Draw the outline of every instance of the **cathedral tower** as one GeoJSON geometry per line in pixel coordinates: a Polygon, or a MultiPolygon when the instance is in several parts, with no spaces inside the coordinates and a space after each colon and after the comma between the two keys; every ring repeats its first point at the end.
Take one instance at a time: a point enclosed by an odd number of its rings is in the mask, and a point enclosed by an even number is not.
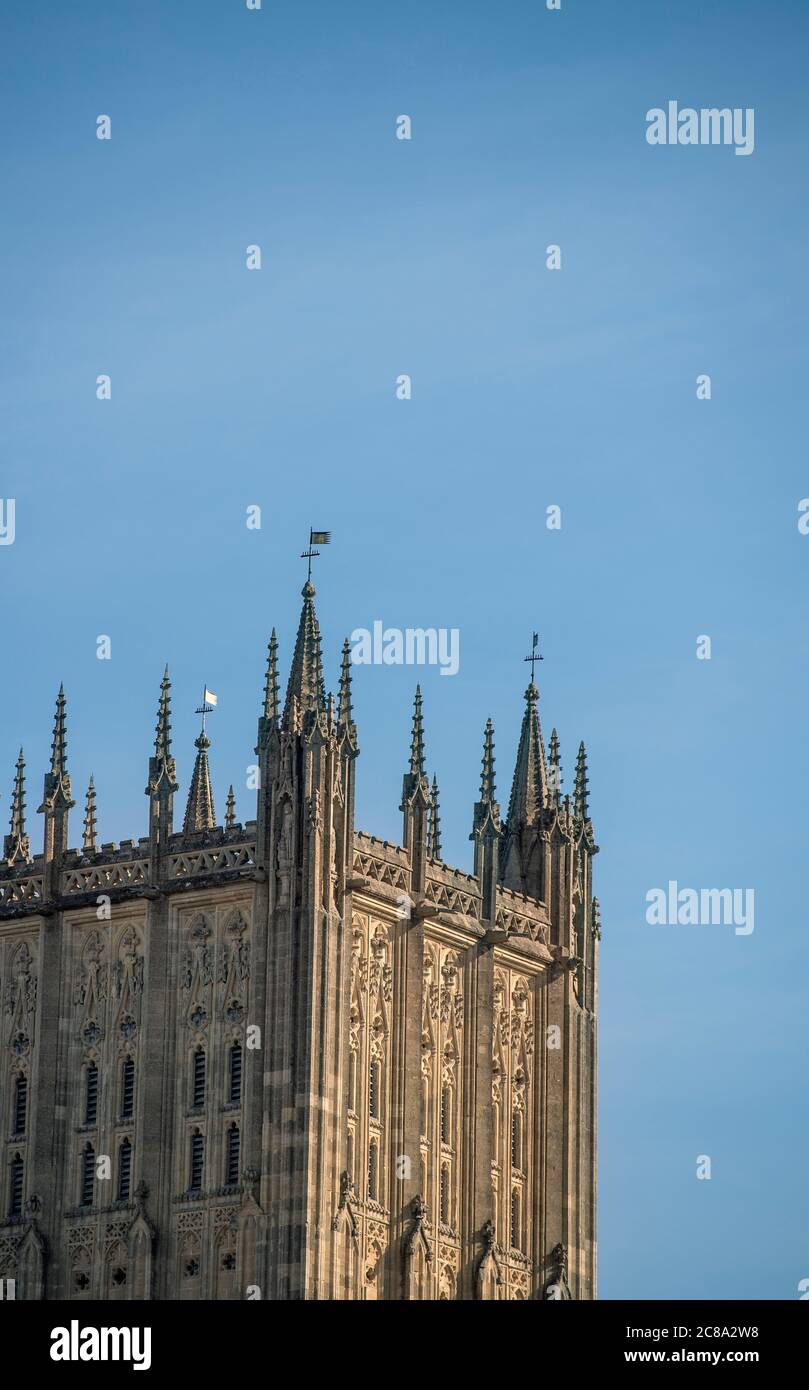
{"type": "Polygon", "coordinates": [[[308,577],[283,694],[278,640],[272,631],[248,792],[256,795],[255,818],[239,821],[239,779],[228,788],[223,823],[216,823],[216,751],[204,723],[195,743],[182,829],[174,826],[174,797],[181,787],[172,746],[169,670],[160,685],[154,753],[148,761],[146,835],[116,844],[103,841],[103,777],[89,779],[79,848],[70,848],[65,698],[60,688],[43,802],[44,851],[33,855],[25,820],[25,764],[19,752],[0,872],[1,1128],[8,1140],[0,1181],[0,1276],[18,1280],[17,1298],[126,1299],[589,1299],[595,1297],[596,1043],[599,918],[591,877],[595,846],[584,745],[579,745],[571,797],[563,792],[561,743],[555,729],[544,746],[532,655],[506,815],[497,800],[494,727],[485,723],[481,775],[471,817],[472,872],[442,860],[439,790],[429,733],[429,698],[416,686],[409,737],[402,710],[402,844],[392,844],[354,827],[358,744],[349,642],[333,650],[334,696],[327,691],[315,589],[308,577]]]}

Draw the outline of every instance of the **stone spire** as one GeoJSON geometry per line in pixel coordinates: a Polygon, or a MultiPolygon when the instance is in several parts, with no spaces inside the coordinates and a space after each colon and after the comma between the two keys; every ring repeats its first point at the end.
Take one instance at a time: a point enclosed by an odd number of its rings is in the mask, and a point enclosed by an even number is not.
{"type": "Polygon", "coordinates": [[[235,800],[233,787],[231,783],[228,790],[226,802],[225,827],[227,829],[233,828],[235,821],[235,800]]]}
{"type": "Polygon", "coordinates": [[[213,828],[216,823],[207,752],[211,744],[204,727],[195,742],[197,753],[189,791],[184,823],[183,832],[186,836],[201,830],[213,828]]]}
{"type": "Polygon", "coordinates": [[[526,707],[523,719],[507,818],[509,830],[513,833],[519,825],[533,825],[546,802],[547,790],[547,779],[545,757],[537,707],[539,692],[532,680],[525,692],[526,707]]]}
{"type": "MultiPolygon", "coordinates": [[[[171,753],[170,688],[169,670],[166,665],[161,683],[158,710],[154,756],[149,759],[148,783],[145,792],[150,798],[150,840],[153,859],[165,850],[167,841],[173,830],[173,795],[178,789],[175,760],[171,753]]],[[[157,873],[156,859],[152,866],[153,873],[157,873]]]]}
{"type": "Polygon", "coordinates": [[[273,628],[268,646],[267,670],[265,684],[263,716],[265,720],[277,720],[279,713],[279,697],[278,664],[277,658],[278,646],[275,627],[273,628]]]}
{"type": "Polygon", "coordinates": [[[588,791],[588,783],[585,745],[581,741],[578,752],[575,772],[574,793],[574,815],[583,822],[589,820],[588,791]]]}
{"type": "Polygon", "coordinates": [[[557,805],[561,804],[562,769],[560,759],[560,751],[557,730],[553,727],[549,744],[549,763],[548,776],[549,792],[552,800],[557,805]]]}
{"type": "Polygon", "coordinates": [[[351,672],[350,647],[347,637],[343,642],[340,682],[339,680],[338,716],[339,724],[346,727],[352,723],[351,672]]]}
{"type": "Polygon", "coordinates": [[[17,759],[14,786],[12,796],[10,834],[5,837],[4,846],[4,859],[10,865],[19,862],[29,863],[31,858],[29,838],[25,829],[25,794],[24,790],[25,768],[23,749],[21,748],[17,759]]]}
{"type": "Polygon", "coordinates": [[[75,804],[71,796],[70,778],[67,769],[67,750],[65,700],[63,686],[61,685],[57,696],[50,771],[45,775],[43,802],[39,809],[45,816],[45,862],[57,861],[66,853],[68,846],[68,812],[75,804]]]}
{"type": "Polygon", "coordinates": [[[96,831],[96,794],[94,784],[94,777],[91,775],[87,789],[83,833],[83,850],[85,855],[95,855],[98,851],[96,831]]]}
{"type": "Polygon", "coordinates": [[[288,727],[292,721],[295,702],[301,711],[325,711],[326,699],[322,668],[321,637],[314,602],[316,590],[309,579],[302,588],[303,603],[286,696],[283,722],[288,727]]]}
{"type": "Polygon", "coordinates": [[[427,840],[427,853],[431,858],[440,860],[441,856],[440,823],[439,792],[436,775],[434,775],[432,785],[429,810],[427,840]]]}

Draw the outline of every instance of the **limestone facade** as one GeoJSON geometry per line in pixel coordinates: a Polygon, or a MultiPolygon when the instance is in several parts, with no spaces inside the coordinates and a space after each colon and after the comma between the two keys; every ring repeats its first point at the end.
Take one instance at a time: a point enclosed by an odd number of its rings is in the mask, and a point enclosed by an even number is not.
{"type": "Polygon", "coordinates": [[[582,746],[572,798],[561,794],[557,736],[543,745],[534,680],[528,687],[507,817],[495,799],[493,730],[486,725],[480,793],[473,812],[474,873],[441,861],[437,784],[426,779],[421,695],[417,693],[402,799],[403,843],[392,845],[354,828],[358,744],[346,643],[336,701],[325,692],[313,586],[307,582],[284,706],[279,701],[277,644],[273,635],[257,736],[257,820],[237,825],[230,794],[223,825],[215,824],[205,733],[201,734],[183,829],[174,830],[175,761],[171,753],[169,674],[161,685],[156,742],[148,774],[149,835],[117,845],[96,843],[95,788],[88,790],[82,849],[70,849],[65,700],[61,690],[43,799],[44,851],[32,857],[25,822],[24,762],[19,759],[0,875],[0,1278],[15,1278],[18,1299],[592,1299],[596,1290],[596,1040],[599,921],[592,885],[593,834],[582,746]]]}

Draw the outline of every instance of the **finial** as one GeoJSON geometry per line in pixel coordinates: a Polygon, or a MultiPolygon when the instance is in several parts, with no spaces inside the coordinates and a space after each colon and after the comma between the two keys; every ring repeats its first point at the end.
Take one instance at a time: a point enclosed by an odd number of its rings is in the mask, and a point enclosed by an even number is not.
{"type": "Polygon", "coordinates": [[[549,789],[557,805],[561,803],[562,769],[560,759],[560,751],[557,730],[553,727],[549,743],[549,758],[550,770],[548,776],[549,789]]]}
{"type": "Polygon", "coordinates": [[[17,862],[30,862],[30,842],[25,830],[25,795],[24,791],[25,767],[23,750],[21,747],[17,760],[11,807],[10,834],[5,838],[4,851],[4,859],[10,866],[17,862]]]}
{"type": "Polygon", "coordinates": [[[264,718],[277,721],[279,713],[279,698],[278,665],[277,658],[278,646],[275,628],[273,628],[268,646],[267,670],[266,674],[264,700],[264,718]]]}
{"type": "Polygon", "coordinates": [[[351,674],[350,646],[347,637],[343,642],[341,672],[339,686],[338,720],[341,725],[348,726],[352,721],[351,674]]]}
{"type": "Polygon", "coordinates": [[[87,789],[83,833],[83,850],[86,855],[95,855],[98,851],[96,835],[96,794],[94,784],[94,778],[91,774],[87,789]]]}
{"type": "Polygon", "coordinates": [[[235,798],[232,783],[228,790],[226,802],[225,829],[232,829],[235,823],[235,798]]]}
{"type": "Polygon", "coordinates": [[[440,825],[439,798],[439,792],[436,775],[434,775],[432,785],[428,816],[427,853],[431,858],[440,860],[441,856],[440,825]]]}
{"type": "Polygon", "coordinates": [[[412,722],[413,726],[411,740],[410,772],[413,776],[420,777],[424,776],[424,764],[425,758],[422,707],[422,698],[419,684],[417,684],[415,695],[412,722]]]}
{"type": "Polygon", "coordinates": [[[481,802],[492,802],[495,797],[495,779],[494,766],[495,762],[493,736],[493,725],[490,717],[486,723],[484,735],[484,745],[482,765],[480,798],[481,802]]]}
{"type": "Polygon", "coordinates": [[[574,795],[574,815],[584,822],[588,819],[588,785],[585,745],[582,741],[579,746],[575,772],[574,795]]]}

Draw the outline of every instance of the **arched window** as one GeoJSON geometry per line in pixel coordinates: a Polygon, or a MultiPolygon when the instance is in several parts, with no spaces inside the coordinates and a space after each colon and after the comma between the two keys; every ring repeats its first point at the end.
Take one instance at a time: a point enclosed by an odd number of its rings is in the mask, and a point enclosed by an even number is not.
{"type": "Polygon", "coordinates": [[[28,1084],[26,1075],[18,1074],[15,1083],[14,1108],[14,1134],[22,1135],[26,1132],[27,1112],[27,1098],[28,1084]]]}
{"type": "Polygon", "coordinates": [[[449,1186],[449,1172],[447,1164],[443,1164],[440,1173],[440,1199],[439,1204],[440,1220],[443,1225],[450,1225],[449,1186]]]}
{"type": "Polygon", "coordinates": [[[95,1063],[90,1063],[86,1071],[85,1118],[85,1124],[96,1125],[97,1121],[98,1107],[99,1076],[98,1069],[95,1063]]]}
{"type": "Polygon", "coordinates": [[[369,1072],[369,1116],[374,1119],[379,1119],[379,1107],[380,1099],[379,1094],[380,1066],[378,1060],[371,1061],[369,1072]]]}
{"type": "Polygon", "coordinates": [[[17,1217],[22,1214],[24,1181],[24,1160],[20,1154],[16,1153],[11,1161],[10,1174],[9,1207],[8,1211],[9,1217],[17,1217]]]}
{"type": "Polygon", "coordinates": [[[126,1137],[122,1140],[119,1150],[118,1179],[118,1200],[124,1201],[129,1199],[131,1182],[131,1165],[132,1149],[130,1139],[126,1137]]]}
{"type": "Polygon", "coordinates": [[[194,1053],[193,1064],[192,1108],[202,1108],[205,1103],[206,1079],[206,1057],[204,1049],[200,1045],[194,1053]]]}
{"type": "Polygon", "coordinates": [[[511,1196],[510,1224],[511,1228],[510,1233],[511,1247],[516,1250],[521,1250],[521,1221],[520,1194],[518,1188],[513,1188],[511,1196]]]}
{"type": "Polygon", "coordinates": [[[191,1137],[190,1162],[190,1172],[189,1191],[200,1191],[202,1187],[204,1164],[204,1137],[199,1130],[195,1130],[191,1137]]]}
{"type": "Polygon", "coordinates": [[[447,1144],[451,1143],[452,1111],[452,1092],[450,1086],[444,1085],[441,1090],[440,1123],[440,1134],[441,1142],[447,1144]]]}
{"type": "Polygon", "coordinates": [[[242,1049],[239,1043],[235,1042],[230,1049],[229,1068],[229,1101],[232,1103],[241,1101],[242,1076],[242,1049]]]}
{"type": "Polygon", "coordinates": [[[240,1133],[238,1126],[233,1122],[227,1131],[226,1174],[225,1181],[227,1185],[234,1186],[238,1184],[239,1175],[240,1133]]]}
{"type": "Polygon", "coordinates": [[[134,1095],[135,1067],[133,1059],[128,1056],[123,1060],[121,1075],[121,1119],[132,1119],[134,1107],[134,1095]]]}
{"type": "Polygon", "coordinates": [[[88,1141],[81,1155],[81,1173],[80,1206],[91,1206],[93,1202],[95,1171],[95,1152],[92,1145],[88,1141]]]}
{"type": "Polygon", "coordinates": [[[378,1149],[376,1141],[372,1141],[369,1146],[368,1173],[368,1199],[376,1202],[378,1194],[378,1149]]]}
{"type": "Polygon", "coordinates": [[[511,1159],[512,1167],[518,1170],[522,1170],[522,1117],[519,1111],[512,1112],[511,1139],[511,1159]]]}

